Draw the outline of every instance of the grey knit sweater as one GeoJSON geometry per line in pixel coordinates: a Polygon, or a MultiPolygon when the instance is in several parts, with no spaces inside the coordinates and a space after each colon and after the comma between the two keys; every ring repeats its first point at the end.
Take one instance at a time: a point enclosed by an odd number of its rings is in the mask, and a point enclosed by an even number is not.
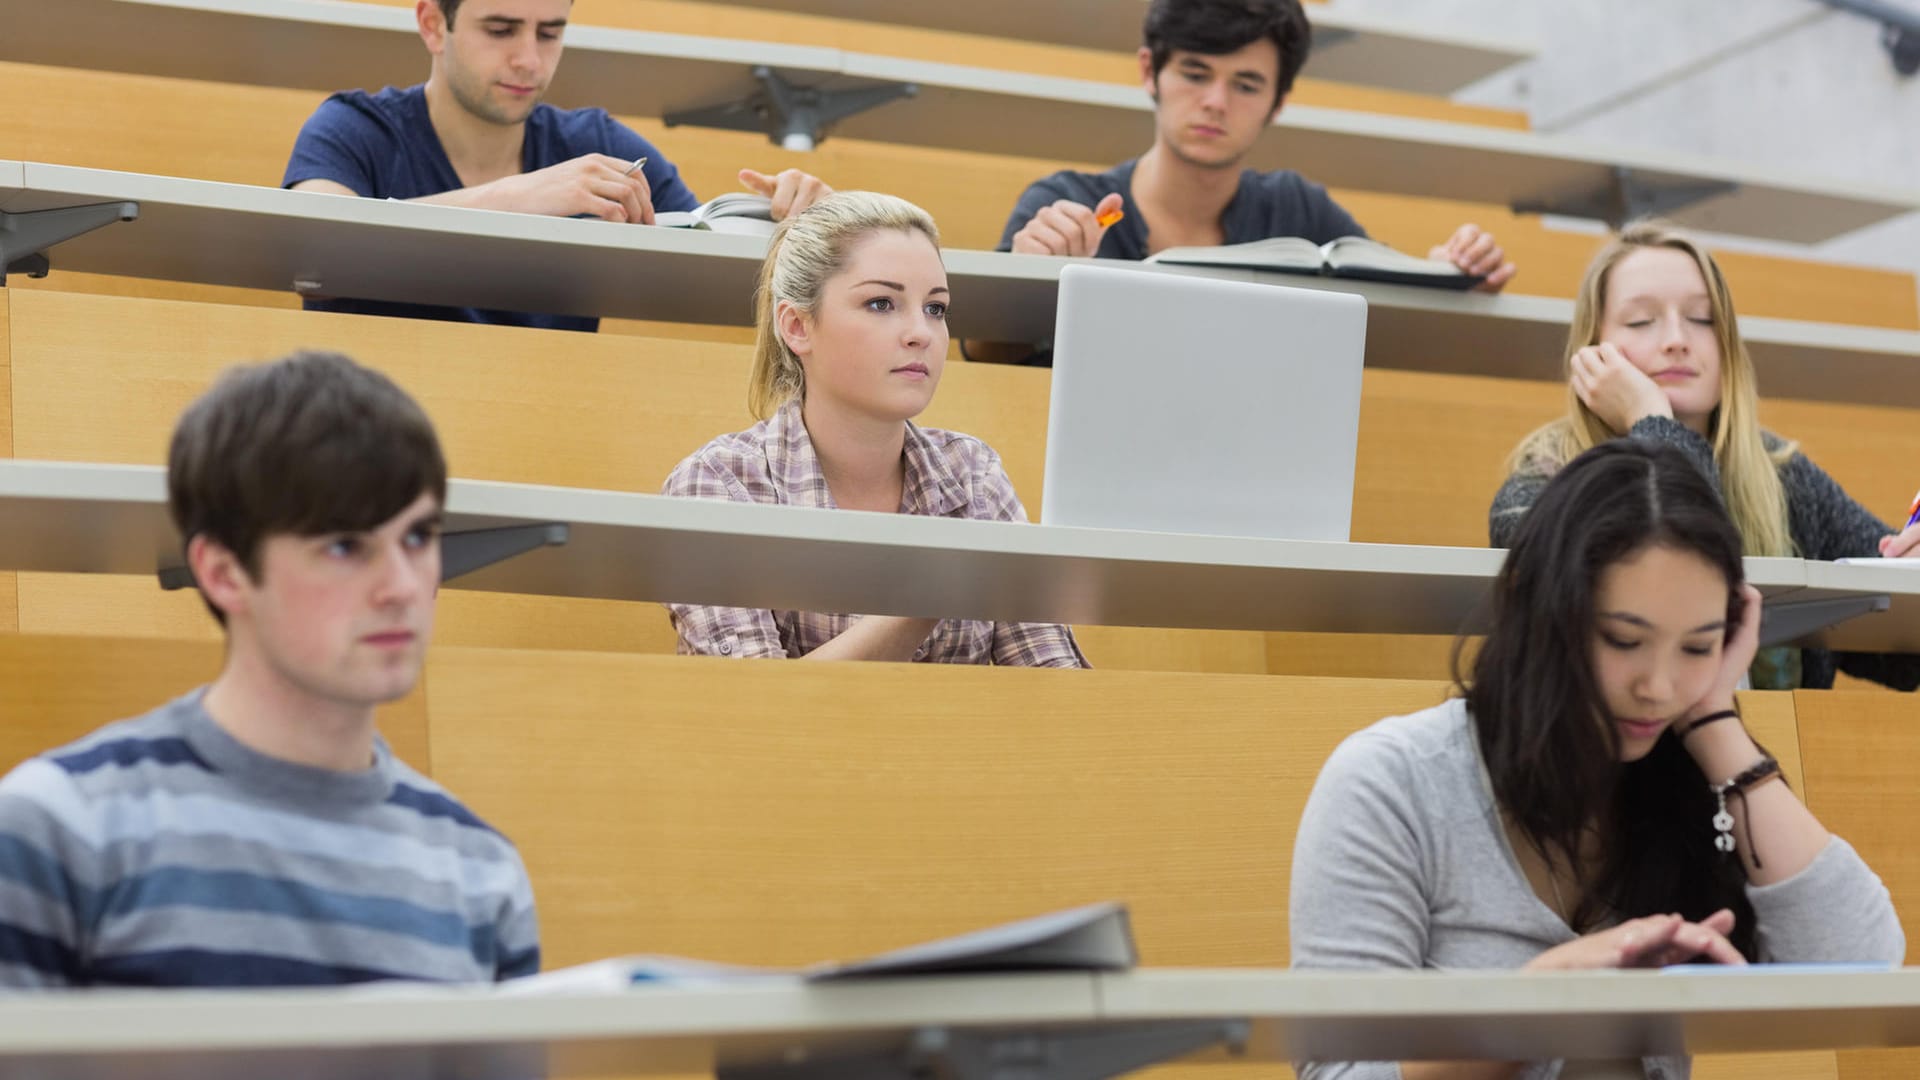
{"type": "MultiPolygon", "coordinates": [[[[1788,504],[1790,535],[1802,559],[1819,560],[1878,556],[1878,539],[1896,532],[1847,495],[1841,486],[1803,454],[1796,453],[1779,469],[1788,504]]],[[[1901,690],[1920,689],[1920,655],[1836,652],[1802,650],[1802,686],[1815,689],[1832,687],[1836,669],[1901,690]]],[[[1509,476],[1492,503],[1489,523],[1491,546],[1502,548],[1511,546],[1524,517],[1550,479],[1550,474],[1522,471],[1509,476]]],[[[1646,417],[1632,427],[1630,436],[1668,444],[1682,450],[1720,491],[1719,468],[1707,439],[1667,417],[1646,417]]],[[[1762,432],[1768,449],[1776,450],[1785,443],[1775,435],[1762,432]]]]}
{"type": "MultiPolygon", "coordinates": [[[[1418,713],[1380,721],[1348,737],[1328,758],[1306,803],[1293,851],[1289,921],[1293,967],[1305,970],[1459,970],[1518,969],[1544,951],[1574,939],[1576,934],[1556,912],[1536,896],[1512,850],[1477,745],[1468,708],[1457,698],[1418,713]]],[[[1770,962],[1867,962],[1897,965],[1905,954],[1905,935],[1884,883],[1845,840],[1836,837],[1799,873],[1776,883],[1747,886],[1760,959],[1770,962]]],[[[1297,1063],[1300,1080],[1400,1080],[1400,1069],[1392,1062],[1297,1063]]],[[[1643,1076],[1679,1080],[1689,1075],[1687,1058],[1643,1058],[1643,1076]]],[[[1516,1080],[1553,1080],[1561,1073],[1561,1061],[1529,1063],[1516,1080]]]]}

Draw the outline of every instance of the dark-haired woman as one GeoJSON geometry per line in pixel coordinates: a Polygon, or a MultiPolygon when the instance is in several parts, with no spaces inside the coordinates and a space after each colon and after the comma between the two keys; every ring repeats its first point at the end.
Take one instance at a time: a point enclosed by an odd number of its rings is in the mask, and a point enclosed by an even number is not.
{"type": "MultiPolygon", "coordinates": [[[[1324,969],[1618,968],[1701,961],[1901,962],[1905,939],[1884,885],[1845,841],[1829,834],[1787,785],[1735,712],[1734,689],[1756,649],[1761,599],[1743,579],[1740,536],[1700,471],[1678,449],[1624,438],[1581,453],[1547,484],[1521,526],[1494,586],[1492,627],[1459,696],[1431,710],[1381,721],[1345,739],[1322,770],[1302,819],[1292,865],[1291,930],[1294,966],[1324,969]]],[[[1562,1075],[1560,1062],[1303,1063],[1303,1078],[1549,1078],[1562,1075]]],[[[1686,1060],[1648,1059],[1603,1075],[1686,1076],[1686,1060]]]]}

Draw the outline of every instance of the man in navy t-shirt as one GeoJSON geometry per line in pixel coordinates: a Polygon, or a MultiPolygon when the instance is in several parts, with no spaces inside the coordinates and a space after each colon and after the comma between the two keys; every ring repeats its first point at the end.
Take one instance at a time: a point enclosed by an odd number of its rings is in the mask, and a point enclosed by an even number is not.
{"type": "MultiPolygon", "coordinates": [[[[1242,168],[1242,162],[1279,113],[1307,57],[1312,33],[1299,0],[1152,0],[1138,57],[1142,81],[1155,103],[1155,142],[1142,156],[1101,173],[1059,172],[1029,185],[1006,223],[1000,251],[1137,260],[1169,247],[1233,244],[1283,236],[1301,236],[1317,244],[1366,231],[1317,184],[1287,169],[1264,173],[1242,168]],[[1116,223],[1100,225],[1116,211],[1125,211],[1116,223]]],[[[1516,272],[1490,233],[1468,223],[1429,254],[1486,279],[1479,288],[1497,292],[1516,272]]],[[[967,343],[970,358],[1010,362],[1032,359],[1029,348],[967,343]]]]}
{"type": "MultiPolygon", "coordinates": [[[[558,66],[572,0],[418,0],[415,14],[433,65],[427,82],[411,88],[340,92],[330,97],[302,127],[282,182],[291,189],[560,216],[588,216],[651,225],[655,211],[691,210],[700,204],[670,161],[646,140],[599,108],[564,110],[540,102],[558,66]],[[648,160],[638,171],[629,171],[640,157],[648,160]]],[[[307,308],[589,331],[597,329],[598,319],[345,299],[307,300],[307,308]]],[[[797,212],[832,190],[808,173],[793,168],[772,176],[742,169],[742,183],[772,198],[775,219],[797,212]]]]}

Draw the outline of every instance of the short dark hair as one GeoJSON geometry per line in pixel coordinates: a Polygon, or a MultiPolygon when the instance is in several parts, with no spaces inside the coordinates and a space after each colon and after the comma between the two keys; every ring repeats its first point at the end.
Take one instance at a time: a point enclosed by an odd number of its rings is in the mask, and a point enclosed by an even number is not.
{"type": "Polygon", "coordinates": [[[389,520],[426,492],[444,502],[448,469],[432,424],[418,404],[387,377],[334,352],[301,351],[274,362],[230,369],[184,412],[175,429],[168,454],[169,509],[184,543],[202,534],[233,552],[251,577],[259,577],[259,544],[270,535],[363,531],[389,520]]]}
{"type": "Polygon", "coordinates": [[[450,28],[454,21],[456,13],[463,0],[435,0],[442,12],[446,24],[450,28]]]}
{"type": "Polygon", "coordinates": [[[1739,621],[1744,574],[1741,538],[1712,484],[1682,451],[1664,444],[1621,437],[1583,452],[1555,474],[1530,509],[1495,581],[1490,600],[1492,622],[1468,680],[1459,678],[1459,646],[1454,663],[1496,798],[1511,821],[1553,865],[1578,862],[1585,833],[1594,822],[1603,822],[1602,847],[1585,897],[1570,920],[1576,932],[1590,932],[1604,920],[1676,912],[1695,922],[1725,907],[1737,916],[1730,940],[1750,959],[1756,958],[1753,913],[1738,860],[1718,855],[1711,820],[1717,808],[1706,778],[1670,728],[1638,762],[1619,763],[1619,738],[1591,662],[1598,580],[1606,568],[1647,548],[1659,546],[1698,555],[1727,581],[1729,637],[1739,621]]]}
{"type": "Polygon", "coordinates": [[[1153,0],[1143,23],[1143,41],[1151,56],[1152,72],[1156,80],[1176,49],[1214,56],[1234,52],[1262,38],[1273,41],[1278,51],[1278,69],[1274,92],[1275,105],[1291,90],[1310,53],[1312,38],[1311,27],[1299,0],[1153,0]]]}

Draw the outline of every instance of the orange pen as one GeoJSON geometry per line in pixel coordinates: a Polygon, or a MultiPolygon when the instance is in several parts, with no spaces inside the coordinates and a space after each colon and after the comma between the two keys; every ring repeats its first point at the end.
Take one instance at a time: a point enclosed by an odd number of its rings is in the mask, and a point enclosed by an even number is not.
{"type": "Polygon", "coordinates": [[[1104,228],[1110,227],[1123,219],[1125,215],[1124,209],[1114,209],[1104,214],[1098,215],[1096,219],[1098,225],[1104,228]]]}

